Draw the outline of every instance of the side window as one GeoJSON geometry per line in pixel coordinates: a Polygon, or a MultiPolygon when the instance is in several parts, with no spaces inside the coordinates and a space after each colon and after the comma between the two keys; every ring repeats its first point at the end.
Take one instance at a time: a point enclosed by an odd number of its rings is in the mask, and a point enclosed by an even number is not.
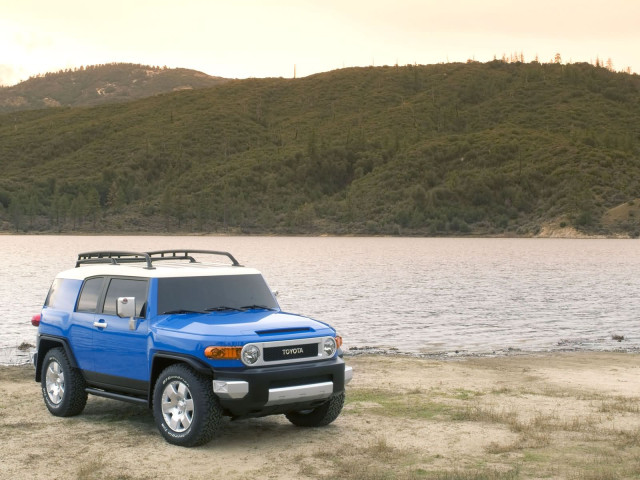
{"type": "Polygon", "coordinates": [[[96,277],[88,279],[85,281],[81,291],[76,310],[80,312],[96,312],[98,300],[102,289],[103,281],[103,277],[96,277]]]}
{"type": "Polygon", "coordinates": [[[143,317],[146,315],[147,282],[146,280],[115,278],[110,281],[103,307],[103,312],[106,314],[116,315],[116,303],[118,297],[135,297],[136,301],[136,316],[143,317]]]}
{"type": "Polygon", "coordinates": [[[53,282],[44,305],[46,307],[67,311],[73,310],[78,297],[78,293],[82,285],[82,280],[56,278],[53,282]]]}
{"type": "Polygon", "coordinates": [[[57,297],[61,289],[62,283],[62,279],[56,278],[53,282],[51,286],[44,305],[46,307],[57,307],[57,297]]]}

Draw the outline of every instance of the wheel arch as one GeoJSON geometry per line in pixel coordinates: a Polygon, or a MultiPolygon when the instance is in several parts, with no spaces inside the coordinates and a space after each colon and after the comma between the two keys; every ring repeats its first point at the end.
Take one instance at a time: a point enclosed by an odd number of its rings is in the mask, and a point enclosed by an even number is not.
{"type": "Polygon", "coordinates": [[[206,364],[199,359],[188,355],[168,352],[158,352],[153,357],[149,381],[148,403],[150,407],[152,406],[154,386],[160,374],[160,373],[168,367],[175,364],[185,364],[192,368],[196,371],[213,379],[213,372],[210,366],[206,364]]]}
{"type": "Polygon", "coordinates": [[[72,368],[78,368],[76,360],[72,350],[65,338],[46,335],[42,335],[39,337],[35,368],[35,382],[41,382],[41,371],[44,360],[47,354],[51,349],[61,347],[63,348],[72,368]]]}

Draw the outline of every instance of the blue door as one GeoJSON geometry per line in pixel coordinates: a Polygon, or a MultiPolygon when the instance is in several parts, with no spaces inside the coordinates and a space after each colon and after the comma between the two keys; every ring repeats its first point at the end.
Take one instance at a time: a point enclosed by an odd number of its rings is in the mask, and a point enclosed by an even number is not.
{"type": "Polygon", "coordinates": [[[107,280],[108,284],[102,302],[94,316],[93,349],[94,366],[92,370],[98,374],[96,378],[102,383],[124,387],[123,391],[144,389],[149,377],[149,368],[147,344],[148,332],[148,322],[146,318],[146,306],[148,290],[148,279],[119,278],[115,277],[107,280]],[[135,297],[137,315],[131,323],[130,318],[119,318],[116,313],[116,303],[118,297],[135,297]]]}
{"type": "Polygon", "coordinates": [[[92,371],[94,367],[94,357],[93,340],[95,315],[100,297],[103,290],[105,279],[104,277],[93,277],[85,280],[82,286],[70,326],[68,337],[77,361],[79,368],[85,371],[85,375],[92,371]]]}

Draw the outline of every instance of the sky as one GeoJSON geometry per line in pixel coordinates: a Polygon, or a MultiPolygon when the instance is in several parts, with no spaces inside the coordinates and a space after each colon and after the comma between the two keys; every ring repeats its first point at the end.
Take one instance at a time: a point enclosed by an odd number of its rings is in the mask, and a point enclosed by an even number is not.
{"type": "Polygon", "coordinates": [[[640,73],[640,0],[266,0],[112,0],[101,2],[87,0],[0,0],[0,85],[12,85],[35,75],[71,68],[116,62],[194,69],[210,75],[230,78],[301,77],[346,67],[464,62],[470,59],[483,62],[521,54],[525,61],[551,62],[559,52],[563,63],[612,61],[614,69],[640,73]]]}

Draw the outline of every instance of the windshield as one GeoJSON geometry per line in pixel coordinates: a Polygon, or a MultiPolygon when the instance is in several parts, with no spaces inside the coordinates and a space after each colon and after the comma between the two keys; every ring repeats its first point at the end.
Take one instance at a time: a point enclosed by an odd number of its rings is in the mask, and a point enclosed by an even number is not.
{"type": "Polygon", "coordinates": [[[172,278],[162,278],[158,280],[158,312],[161,314],[169,312],[191,312],[224,311],[228,309],[264,308],[277,309],[278,305],[262,276],[258,274],[244,275],[214,276],[172,278]]]}

